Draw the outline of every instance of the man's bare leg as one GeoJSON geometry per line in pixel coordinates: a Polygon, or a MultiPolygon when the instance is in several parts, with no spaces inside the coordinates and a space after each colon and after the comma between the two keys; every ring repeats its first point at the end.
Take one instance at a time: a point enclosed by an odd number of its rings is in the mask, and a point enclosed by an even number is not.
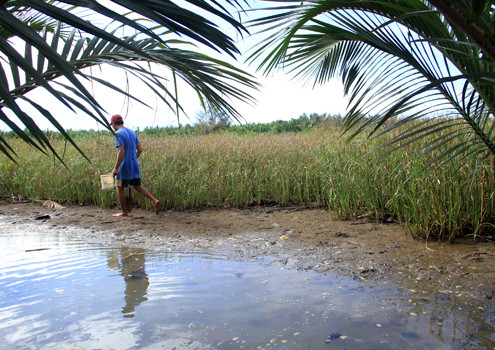
{"type": "Polygon", "coordinates": [[[152,201],[152,204],[154,208],[155,213],[158,215],[161,209],[161,203],[145,188],[141,185],[142,186],[135,186],[134,189],[138,192],[142,194],[146,197],[152,201]]]}
{"type": "Polygon", "coordinates": [[[116,214],[111,215],[114,217],[119,217],[128,216],[128,213],[126,208],[125,189],[125,188],[121,186],[117,186],[117,194],[120,206],[121,206],[123,212],[116,214]]]}

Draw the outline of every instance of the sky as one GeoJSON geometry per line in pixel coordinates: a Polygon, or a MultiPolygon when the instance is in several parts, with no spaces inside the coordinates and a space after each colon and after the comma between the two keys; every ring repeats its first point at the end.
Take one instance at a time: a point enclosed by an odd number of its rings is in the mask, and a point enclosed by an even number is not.
{"type": "MultiPolygon", "coordinates": [[[[342,84],[338,79],[321,86],[313,87],[312,84],[293,79],[288,75],[281,72],[275,72],[268,77],[264,77],[255,72],[256,65],[246,65],[242,57],[235,61],[231,61],[225,56],[220,57],[256,76],[258,81],[261,85],[259,91],[251,91],[256,101],[252,104],[247,104],[243,102],[233,102],[234,107],[242,116],[241,123],[265,123],[277,120],[288,120],[298,118],[305,112],[308,116],[312,113],[344,114],[346,109],[346,100],[344,96],[342,84]]],[[[125,76],[122,72],[107,66],[103,66],[101,76],[112,81],[124,90],[128,85],[130,94],[137,96],[150,106],[147,107],[136,102],[130,102],[124,97],[107,89],[92,85],[86,85],[106,111],[108,119],[113,114],[121,114],[124,118],[126,126],[134,129],[161,126],[178,126],[177,116],[164,104],[159,102],[154,94],[138,81],[125,76]]],[[[41,89],[39,88],[31,92],[29,96],[49,109],[52,114],[64,128],[76,130],[85,129],[102,130],[102,126],[90,117],[81,112],[74,113],[41,89]]],[[[182,86],[179,91],[179,97],[187,116],[180,114],[180,124],[194,124],[198,113],[202,111],[201,104],[194,91],[188,87],[182,86]]],[[[33,118],[42,130],[56,130],[51,124],[27,105],[23,105],[25,109],[33,118]]],[[[237,43],[241,52],[247,52],[260,37],[256,37],[237,43]]],[[[10,130],[7,126],[0,121],[0,130],[10,130]]],[[[99,69],[93,69],[93,74],[101,75],[99,69]]]]}
{"type": "MultiPolygon", "coordinates": [[[[253,95],[257,100],[252,104],[238,102],[233,104],[244,119],[239,123],[266,123],[277,120],[288,120],[298,118],[305,112],[308,116],[312,113],[344,114],[346,106],[342,86],[338,81],[313,88],[297,81],[291,80],[289,76],[279,73],[266,78],[262,77],[258,80],[262,85],[258,91],[253,91],[253,95]]],[[[149,90],[137,81],[129,83],[129,92],[143,100],[149,107],[128,99],[107,89],[94,88],[93,94],[108,113],[108,118],[114,114],[121,114],[124,118],[126,126],[135,129],[143,129],[147,127],[172,126],[178,126],[177,116],[164,104],[159,102],[149,90]]],[[[33,98],[49,108],[50,112],[54,115],[64,128],[73,130],[90,129],[98,130],[103,128],[100,124],[82,112],[74,113],[57,101],[47,93],[39,89],[30,93],[37,96],[33,98]]],[[[182,125],[195,123],[197,114],[202,111],[201,105],[194,91],[184,86],[179,91],[180,100],[187,115],[179,114],[179,120],[182,125]]],[[[121,87],[125,88],[126,83],[122,74],[108,67],[103,69],[105,76],[109,76],[112,81],[122,81],[121,87]]],[[[41,130],[56,130],[53,126],[41,116],[35,116],[35,111],[26,106],[26,111],[30,110],[41,130]]],[[[0,125],[0,130],[9,130],[6,125],[0,125]]]]}
{"type": "MultiPolygon", "coordinates": [[[[292,79],[289,75],[279,72],[266,77],[259,75],[257,80],[261,85],[258,91],[251,91],[256,100],[251,104],[240,102],[232,103],[242,117],[241,123],[266,123],[277,120],[288,120],[298,118],[305,112],[308,116],[312,113],[344,114],[346,107],[342,84],[336,80],[321,86],[313,86],[298,80],[292,79]]],[[[124,118],[126,126],[135,129],[143,129],[147,127],[178,126],[177,116],[164,103],[160,103],[152,91],[137,80],[123,75],[121,71],[111,67],[103,67],[101,76],[97,70],[92,73],[110,80],[123,89],[129,86],[129,93],[138,97],[150,107],[145,106],[135,101],[130,101],[125,97],[110,90],[95,86],[87,86],[108,114],[108,118],[114,114],[121,114],[124,118]]],[[[39,88],[29,93],[32,98],[47,107],[64,128],[73,130],[90,129],[99,130],[104,128],[90,117],[81,112],[75,113],[64,106],[43,90],[39,88]]],[[[203,110],[195,92],[184,84],[179,88],[179,97],[187,116],[181,113],[179,119],[182,125],[195,123],[197,114],[203,110]]],[[[34,118],[41,130],[56,130],[49,122],[28,105],[24,104],[26,111],[34,118]]],[[[240,62],[239,66],[255,75],[255,69],[240,62]]],[[[7,126],[0,121],[0,130],[10,130],[7,126]]]]}

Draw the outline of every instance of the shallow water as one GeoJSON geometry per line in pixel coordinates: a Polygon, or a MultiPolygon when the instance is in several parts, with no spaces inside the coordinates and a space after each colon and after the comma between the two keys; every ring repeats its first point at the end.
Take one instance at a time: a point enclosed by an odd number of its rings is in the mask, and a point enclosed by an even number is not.
{"type": "Polygon", "coordinates": [[[231,260],[220,251],[171,252],[159,249],[115,248],[86,243],[76,239],[68,232],[38,231],[35,227],[0,224],[0,337],[3,349],[273,349],[410,349],[493,348],[495,339],[493,312],[480,302],[460,300],[456,294],[440,291],[435,295],[426,295],[394,285],[391,281],[371,282],[359,281],[333,275],[284,269],[265,258],[255,262],[231,260]]]}

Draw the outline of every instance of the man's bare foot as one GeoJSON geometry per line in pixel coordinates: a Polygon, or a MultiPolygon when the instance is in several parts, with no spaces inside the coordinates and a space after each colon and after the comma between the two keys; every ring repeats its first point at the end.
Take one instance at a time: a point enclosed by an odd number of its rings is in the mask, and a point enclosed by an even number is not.
{"type": "Polygon", "coordinates": [[[157,200],[153,205],[155,213],[155,214],[159,214],[159,213],[161,209],[161,203],[157,200]]]}
{"type": "Polygon", "coordinates": [[[115,214],[111,215],[114,217],[123,217],[128,216],[128,213],[123,213],[124,212],[115,214]]]}

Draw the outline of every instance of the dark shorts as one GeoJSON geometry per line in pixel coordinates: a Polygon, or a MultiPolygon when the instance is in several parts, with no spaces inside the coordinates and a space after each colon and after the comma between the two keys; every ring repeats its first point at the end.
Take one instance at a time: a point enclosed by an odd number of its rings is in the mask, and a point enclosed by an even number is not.
{"type": "Polygon", "coordinates": [[[141,179],[139,178],[134,178],[136,179],[124,180],[116,180],[116,186],[125,188],[130,186],[134,187],[137,186],[141,186],[141,179]]]}

